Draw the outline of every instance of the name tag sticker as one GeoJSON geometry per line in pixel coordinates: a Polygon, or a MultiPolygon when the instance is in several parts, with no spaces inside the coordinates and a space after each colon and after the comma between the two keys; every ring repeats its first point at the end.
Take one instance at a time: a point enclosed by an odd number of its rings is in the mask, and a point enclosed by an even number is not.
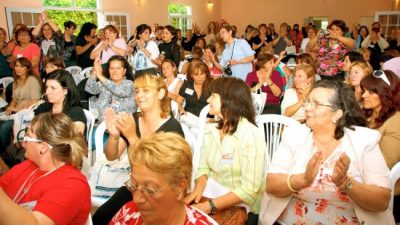
{"type": "Polygon", "coordinates": [[[186,88],[185,91],[185,93],[189,95],[193,95],[194,92],[195,91],[189,88],[186,88]]]}
{"type": "Polygon", "coordinates": [[[226,153],[222,155],[221,159],[221,163],[224,165],[233,165],[234,163],[234,158],[233,153],[226,153]]]}

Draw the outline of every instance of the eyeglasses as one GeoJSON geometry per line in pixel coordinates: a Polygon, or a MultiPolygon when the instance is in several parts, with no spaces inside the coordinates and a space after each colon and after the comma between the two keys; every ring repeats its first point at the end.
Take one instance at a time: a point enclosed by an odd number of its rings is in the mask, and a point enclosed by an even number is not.
{"type": "Polygon", "coordinates": [[[381,79],[389,86],[391,85],[390,82],[385,73],[383,70],[376,70],[373,72],[373,76],[376,78],[380,78],[381,79]]]}
{"type": "Polygon", "coordinates": [[[323,104],[315,102],[313,102],[309,100],[305,100],[303,103],[303,107],[306,109],[314,109],[318,107],[316,106],[323,106],[333,108],[339,109],[340,108],[332,105],[323,104]]]}
{"type": "Polygon", "coordinates": [[[53,148],[51,145],[42,140],[32,137],[31,137],[26,134],[24,135],[26,136],[24,136],[22,141],[25,142],[35,142],[39,143],[43,142],[47,144],[49,147],[49,148],[53,148]]]}
{"type": "Polygon", "coordinates": [[[125,182],[125,185],[129,191],[133,193],[137,190],[141,191],[144,194],[148,196],[153,196],[161,191],[147,186],[141,185],[137,185],[131,182],[133,181],[129,180],[125,182]]]}

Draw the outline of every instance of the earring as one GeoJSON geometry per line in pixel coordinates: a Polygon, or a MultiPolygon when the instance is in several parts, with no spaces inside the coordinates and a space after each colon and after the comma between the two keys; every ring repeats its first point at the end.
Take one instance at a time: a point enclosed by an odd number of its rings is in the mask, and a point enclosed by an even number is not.
{"type": "Polygon", "coordinates": [[[331,120],[333,124],[336,124],[337,120],[336,120],[332,118],[331,120]]]}

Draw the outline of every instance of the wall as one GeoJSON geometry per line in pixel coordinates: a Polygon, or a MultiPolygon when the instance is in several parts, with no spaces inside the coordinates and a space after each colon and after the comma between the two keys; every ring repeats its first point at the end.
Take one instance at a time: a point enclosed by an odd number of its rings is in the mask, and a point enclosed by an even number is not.
{"type": "MultiPolygon", "coordinates": [[[[213,0],[214,4],[212,8],[208,6],[208,0],[174,0],[170,1],[160,0],[102,0],[102,8],[104,12],[115,12],[128,13],[130,17],[131,32],[133,32],[138,24],[145,23],[152,25],[153,23],[157,23],[164,25],[168,23],[168,19],[167,4],[172,3],[188,5],[192,7],[192,20],[202,27],[205,27],[210,20],[219,20],[221,11],[221,0],[213,0]]],[[[7,7],[41,8],[41,0],[0,0],[0,27],[7,27],[5,11],[5,7],[7,7]]]]}
{"type": "Polygon", "coordinates": [[[303,0],[299,1],[291,0],[234,0],[221,0],[222,9],[221,13],[221,17],[229,22],[229,23],[237,25],[239,29],[239,35],[243,33],[245,27],[249,24],[257,25],[261,23],[267,23],[274,22],[276,27],[282,22],[288,22],[291,26],[295,23],[303,24],[304,18],[311,16],[317,17],[321,16],[328,17],[330,20],[339,18],[345,20],[348,25],[351,25],[356,22],[359,23],[362,17],[373,17],[376,10],[377,11],[389,11],[394,9],[395,5],[392,0],[311,0],[303,0]]]}

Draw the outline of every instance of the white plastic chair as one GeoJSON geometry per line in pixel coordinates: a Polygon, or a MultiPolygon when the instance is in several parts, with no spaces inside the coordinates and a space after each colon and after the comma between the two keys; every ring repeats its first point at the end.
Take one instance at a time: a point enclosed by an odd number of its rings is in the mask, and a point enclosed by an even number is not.
{"type": "Polygon", "coordinates": [[[267,152],[266,157],[269,156],[269,158],[266,158],[266,162],[268,162],[272,159],[273,155],[277,148],[281,140],[281,138],[284,128],[290,126],[296,126],[301,124],[298,121],[288,117],[280,115],[274,114],[264,114],[256,117],[256,122],[258,127],[264,135],[267,147],[267,152]]]}
{"type": "Polygon", "coordinates": [[[98,119],[99,115],[99,111],[97,106],[97,102],[98,98],[95,96],[91,96],[90,98],[89,96],[88,105],[89,111],[94,115],[95,119],[98,119]]]}
{"type": "Polygon", "coordinates": [[[176,102],[173,100],[171,100],[171,111],[174,118],[179,121],[180,115],[179,111],[179,107],[177,103],[178,102],[176,102]]]}
{"type": "Polygon", "coordinates": [[[205,128],[207,124],[207,116],[210,110],[210,105],[208,104],[200,111],[199,118],[199,126],[197,138],[197,144],[199,148],[200,150],[201,148],[201,147],[205,130],[205,128]]]}
{"type": "Polygon", "coordinates": [[[395,187],[396,182],[400,179],[400,162],[397,162],[392,168],[390,172],[391,188],[392,189],[391,193],[391,197],[389,205],[389,208],[394,214],[393,209],[393,203],[395,187]]]}
{"type": "Polygon", "coordinates": [[[193,170],[191,182],[191,190],[193,190],[194,186],[194,182],[196,175],[197,170],[200,159],[200,151],[196,138],[187,125],[183,123],[181,123],[181,126],[184,133],[185,139],[191,148],[192,150],[192,160],[193,170]]]}
{"type": "Polygon", "coordinates": [[[71,66],[64,69],[69,72],[72,76],[74,80],[76,85],[81,81],[80,79],[80,75],[82,71],[82,68],[78,66],[71,66]]]}
{"type": "Polygon", "coordinates": [[[14,78],[12,77],[4,77],[0,79],[0,84],[2,84],[3,88],[3,96],[2,96],[5,101],[6,99],[6,89],[9,84],[11,84],[14,80],[14,78]]]}
{"type": "MultiPolygon", "coordinates": [[[[103,139],[106,128],[106,125],[104,121],[97,127],[95,134],[95,153],[93,163],[94,165],[95,161],[102,160],[106,160],[104,153],[104,148],[103,139]]],[[[91,196],[91,200],[92,206],[97,207],[99,207],[105,203],[108,199],[94,196],[91,196]]]]}
{"type": "Polygon", "coordinates": [[[77,75],[76,79],[74,76],[74,79],[77,86],[83,79],[84,81],[84,79],[89,77],[91,72],[93,68],[94,67],[88,67],[86,68],[79,73],[81,74],[77,75]]]}
{"type": "Polygon", "coordinates": [[[85,109],[83,109],[87,121],[86,122],[86,130],[87,130],[86,134],[86,138],[88,145],[88,154],[89,162],[93,163],[92,148],[92,136],[95,122],[95,118],[93,114],[89,111],[85,109]]]}

